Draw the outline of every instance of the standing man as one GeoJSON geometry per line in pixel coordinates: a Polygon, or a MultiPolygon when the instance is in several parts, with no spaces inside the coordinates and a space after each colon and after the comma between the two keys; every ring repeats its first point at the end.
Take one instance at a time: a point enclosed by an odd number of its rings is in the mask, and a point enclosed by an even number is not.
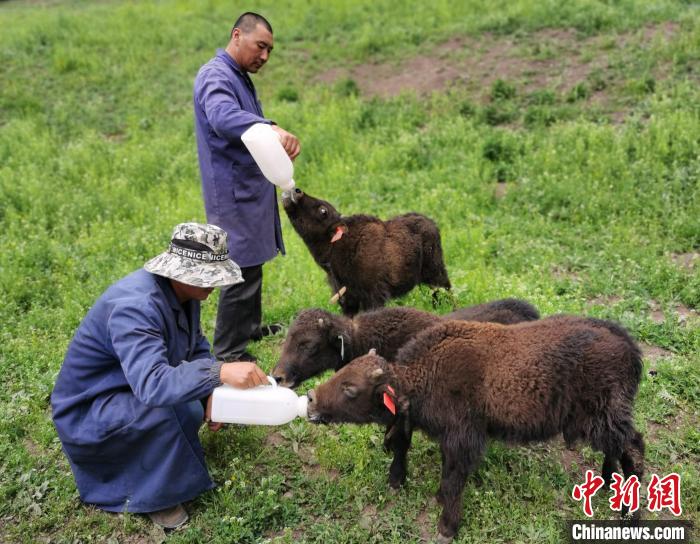
{"type": "Polygon", "coordinates": [[[253,84],[248,74],[257,72],[267,62],[273,48],[273,32],[268,20],[255,13],[245,12],[235,23],[228,45],[200,69],[194,84],[194,102],[196,137],[204,200],[208,222],[227,231],[230,254],[241,266],[244,283],[221,289],[214,338],[214,353],[220,361],[255,361],[254,357],[245,350],[248,342],[279,331],[280,325],[261,326],[262,264],[284,251],[275,187],[263,175],[241,140],[242,134],[255,123],[270,124],[277,133],[285,150],[292,160],[300,153],[300,143],[296,137],[265,118],[253,84]]]}

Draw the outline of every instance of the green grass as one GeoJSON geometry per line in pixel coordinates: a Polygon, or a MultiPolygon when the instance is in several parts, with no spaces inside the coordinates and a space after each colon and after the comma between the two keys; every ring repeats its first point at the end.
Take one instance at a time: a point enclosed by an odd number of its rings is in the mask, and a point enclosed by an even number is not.
{"type": "MultiPolygon", "coordinates": [[[[647,441],[647,474],[682,474],[683,518],[700,523],[700,419],[700,330],[698,319],[678,320],[678,309],[700,307],[700,260],[691,268],[677,265],[673,255],[700,252],[700,85],[700,13],[692,3],[664,1],[490,2],[335,2],[259,2],[255,8],[270,17],[277,45],[271,63],[255,78],[267,115],[299,136],[303,146],[294,177],[302,188],[335,204],[344,213],[373,213],[384,218],[411,210],[426,213],[440,224],[449,273],[460,306],[512,295],[529,299],[546,315],[567,312],[620,320],[639,341],[667,349],[669,357],[648,360],[636,407],[636,420],[647,441]],[[533,65],[563,57],[597,64],[578,80],[537,87],[536,77],[499,73],[495,84],[456,87],[419,97],[407,92],[388,98],[367,98],[352,77],[324,84],[316,78],[328,69],[371,62],[401,63],[457,36],[495,45],[513,41],[522,60],[533,65]],[[546,33],[558,30],[572,35],[563,47],[546,33]],[[663,309],[665,321],[652,320],[651,306],[663,309]],[[506,196],[495,197],[496,182],[506,183],[506,196]],[[652,28],[670,28],[670,33],[647,37],[652,28]]],[[[163,249],[176,222],[204,219],[192,121],[191,88],[195,72],[226,40],[230,24],[241,8],[226,2],[93,3],[73,1],[0,3],[0,226],[4,235],[0,252],[0,410],[0,542],[137,542],[163,539],[141,516],[106,514],[81,504],[50,419],[48,397],[70,338],[88,308],[106,287],[163,249]]],[[[440,510],[432,498],[439,482],[439,448],[423,436],[414,437],[407,488],[393,495],[386,484],[389,460],[381,448],[381,430],[370,426],[313,427],[301,421],[277,429],[232,427],[215,435],[201,431],[211,473],[220,486],[188,505],[192,518],[186,529],[167,536],[169,542],[418,542],[434,535],[440,510]]],[[[564,520],[582,517],[570,494],[587,468],[600,469],[601,455],[582,447],[569,463],[561,442],[512,448],[494,442],[464,491],[464,521],[456,542],[560,542],[564,520]]],[[[265,265],[264,308],[266,320],[289,322],[303,307],[331,308],[324,276],[283,217],[288,255],[265,265]]],[[[282,338],[276,337],[252,346],[267,371],[276,363],[282,338]]],[[[431,310],[430,291],[419,288],[395,303],[431,310]]],[[[216,302],[204,304],[203,328],[212,335],[216,302]]],[[[603,495],[595,501],[597,518],[612,518],[603,495]]]]}

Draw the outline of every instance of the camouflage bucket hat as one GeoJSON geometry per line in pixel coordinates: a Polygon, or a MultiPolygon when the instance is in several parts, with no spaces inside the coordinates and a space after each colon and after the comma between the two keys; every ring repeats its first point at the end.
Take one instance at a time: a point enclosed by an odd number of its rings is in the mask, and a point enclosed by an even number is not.
{"type": "Polygon", "coordinates": [[[169,249],[165,252],[148,261],[144,266],[147,271],[162,276],[173,279],[185,284],[206,288],[227,286],[243,282],[242,274],[239,266],[229,258],[226,232],[214,225],[194,223],[183,223],[176,226],[173,233],[169,249]]]}

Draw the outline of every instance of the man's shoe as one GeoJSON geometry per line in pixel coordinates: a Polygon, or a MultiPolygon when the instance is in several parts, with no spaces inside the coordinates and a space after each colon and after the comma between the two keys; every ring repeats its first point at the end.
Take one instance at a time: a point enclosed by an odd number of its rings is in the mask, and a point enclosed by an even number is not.
{"type": "Polygon", "coordinates": [[[262,325],[260,328],[262,337],[267,336],[275,335],[283,330],[283,325],[278,323],[262,325]]]}
{"type": "Polygon", "coordinates": [[[283,325],[278,323],[274,323],[272,324],[265,324],[261,325],[257,331],[252,335],[251,334],[251,339],[255,341],[259,340],[266,336],[269,336],[277,334],[283,330],[283,325]]]}
{"type": "Polygon", "coordinates": [[[188,515],[182,504],[177,504],[175,506],[152,512],[147,513],[152,522],[166,529],[175,529],[183,525],[188,519],[188,515]]]}

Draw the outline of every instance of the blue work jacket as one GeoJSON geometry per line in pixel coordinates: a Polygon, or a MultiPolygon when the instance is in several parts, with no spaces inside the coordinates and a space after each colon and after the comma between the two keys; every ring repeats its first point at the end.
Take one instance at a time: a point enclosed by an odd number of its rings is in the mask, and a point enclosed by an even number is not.
{"type": "Polygon", "coordinates": [[[115,283],[98,299],[78,328],[70,344],[51,396],[53,421],[74,474],[80,495],[84,501],[110,511],[150,512],[190,500],[213,486],[206,467],[197,431],[202,422],[202,399],[208,396],[219,382],[209,344],[200,329],[200,304],[193,300],[181,305],[168,279],[140,269],[115,283]]]}
{"type": "Polygon", "coordinates": [[[194,82],[194,105],[196,138],[207,222],[218,226],[227,232],[229,249],[232,259],[243,267],[259,265],[275,257],[278,251],[284,253],[284,249],[275,186],[266,179],[241,140],[241,135],[255,123],[272,123],[265,118],[253,84],[247,73],[238,66],[225,50],[218,50],[216,56],[201,68],[194,82]]]}

